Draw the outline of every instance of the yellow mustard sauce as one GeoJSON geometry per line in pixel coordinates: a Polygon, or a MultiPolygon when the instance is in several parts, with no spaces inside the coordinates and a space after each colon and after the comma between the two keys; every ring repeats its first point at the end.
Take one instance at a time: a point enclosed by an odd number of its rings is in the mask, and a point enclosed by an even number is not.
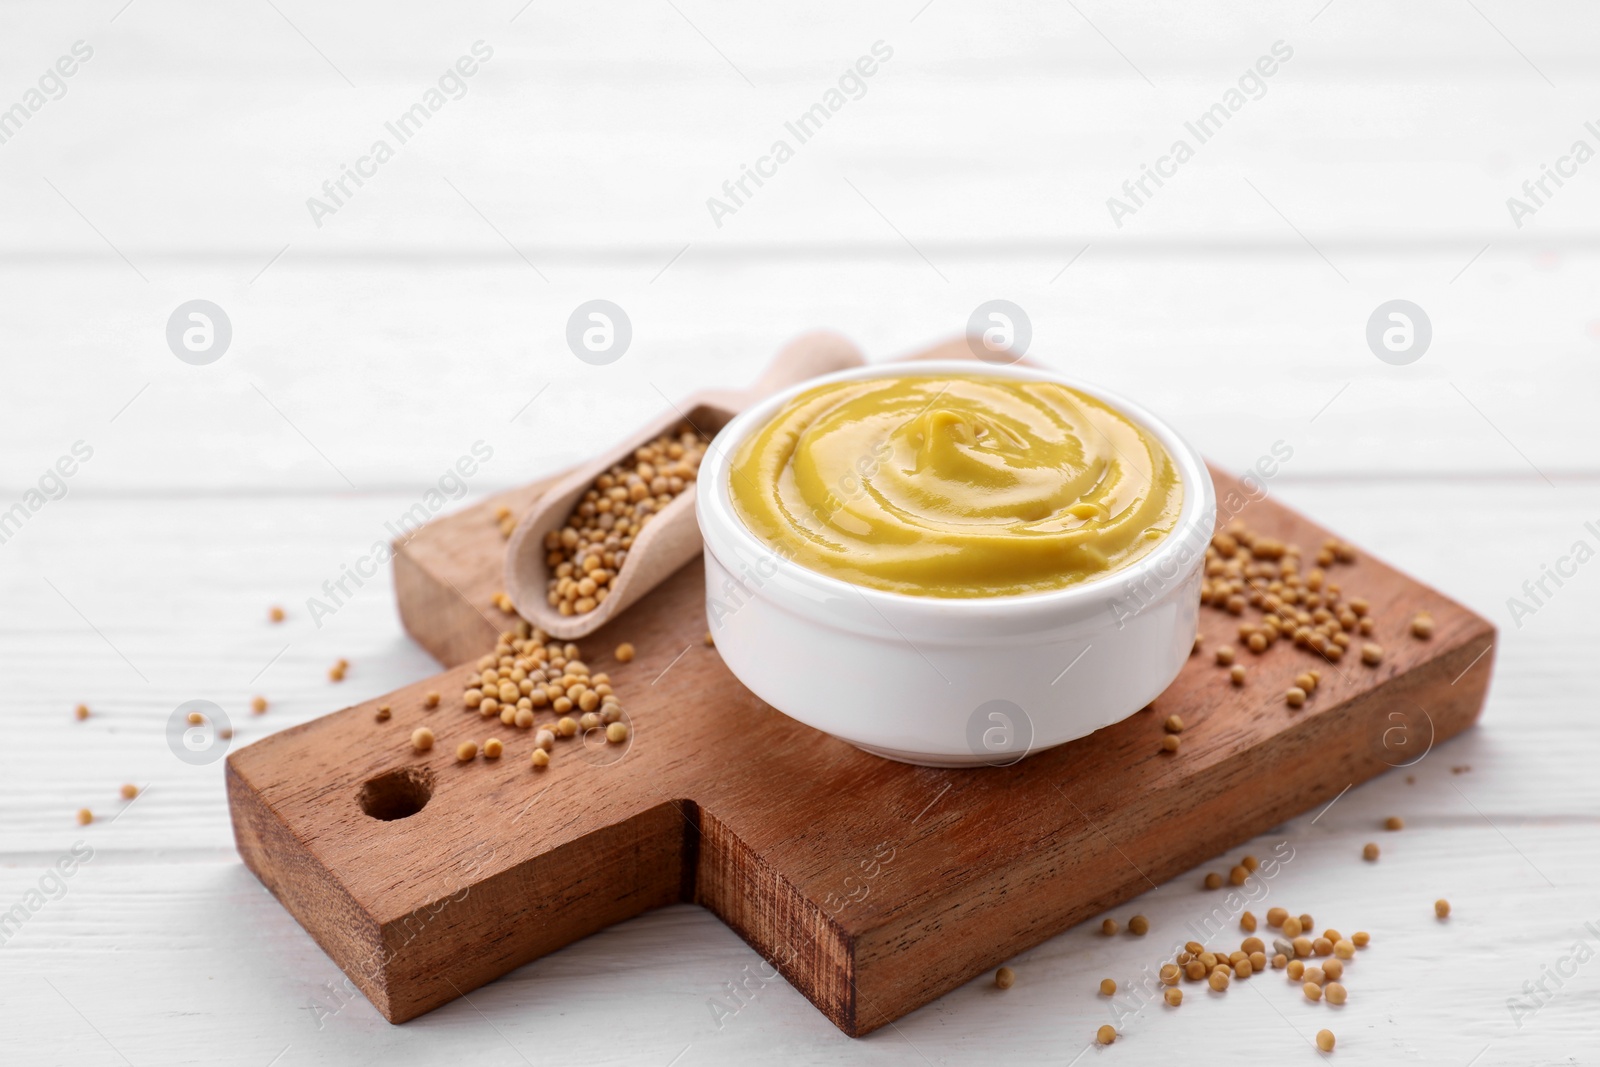
{"type": "Polygon", "coordinates": [[[1058,589],[1108,574],[1148,554],[1176,526],[1184,493],[1173,459],[1153,435],[1112,407],[1060,383],[985,375],[909,375],[832,383],[800,393],[740,444],[731,459],[730,489],[734,508],[751,531],[785,557],[808,568],[857,585],[905,594],[957,598],[1005,596],[1058,589]]]}

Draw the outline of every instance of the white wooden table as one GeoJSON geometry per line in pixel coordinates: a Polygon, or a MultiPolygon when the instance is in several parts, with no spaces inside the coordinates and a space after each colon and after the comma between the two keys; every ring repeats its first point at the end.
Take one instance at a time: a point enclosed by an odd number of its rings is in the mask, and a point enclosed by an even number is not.
{"type": "MultiPolygon", "coordinates": [[[[1600,549],[1600,161],[1578,167],[1517,227],[1505,202],[1583,139],[1600,149],[1600,11],[1582,2],[1304,0],[1290,5],[928,2],[738,6],[671,0],[600,5],[94,2],[13,2],[0,10],[0,110],[20,102],[0,147],[0,508],[24,505],[0,549],[0,1062],[21,1064],[606,1063],[1072,1063],[1112,1012],[1096,983],[1153,965],[1136,942],[1075,929],[1020,957],[1009,993],[978,980],[862,1041],[847,1040],[783,981],[759,982],[755,954],[703,910],[674,906],[586,940],[402,1028],[385,1023],[237,860],[218,763],[187,765],[167,747],[166,720],[183,700],[213,699],[233,718],[236,746],[435,671],[400,630],[385,573],[317,627],[305,606],[479,439],[494,449],[462,500],[524,482],[596,451],[679,392],[749,379],[783,339],[817,325],[841,329],[879,359],[960,331],[981,301],[1004,297],[1027,310],[1035,355],[1161,410],[1220,463],[1240,469],[1280,439],[1295,451],[1271,492],[1491,617],[1502,629],[1490,702],[1480,728],[1252,844],[1294,848],[1273,893],[1325,924],[1373,931],[1342,1010],[1307,1003],[1278,976],[1123,1019],[1118,1045],[1086,1053],[1144,1063],[1200,1055],[1271,1064],[1310,1061],[1310,1035],[1330,1026],[1344,1061],[1491,1065],[1600,1060],[1600,783],[1593,652],[1600,639],[1600,563],[1560,564],[1579,540],[1600,549]],[[1280,40],[1294,54],[1117,227],[1106,207],[1280,40]],[[591,367],[566,350],[567,315],[597,296],[626,309],[635,337],[621,361],[591,367]],[[1389,366],[1367,348],[1367,317],[1395,297],[1425,308],[1434,338],[1420,361],[1389,366]],[[232,323],[231,347],[209,366],[181,363],[164,336],[174,308],[213,300],[232,323]],[[891,52],[803,145],[786,130],[879,43],[891,52]],[[403,144],[386,130],[481,40],[491,51],[403,144]],[[769,172],[718,225],[707,204],[746,164],[769,172]],[[306,202],[348,166],[371,172],[316,223],[306,202]],[[63,484],[40,477],[80,441],[93,453],[63,484]],[[1558,563],[1573,573],[1533,605],[1522,589],[1558,563]],[[719,1024],[711,1007],[733,983],[748,1002],[719,1024]],[[148,789],[130,806],[116,796],[123,781],[148,789]],[[352,662],[342,686],[325,677],[338,657],[352,662]],[[393,158],[360,164],[380,137],[393,158]],[[793,158],[762,163],[782,137],[793,158]]],[[[1195,872],[1117,910],[1172,930],[1204,908],[1195,872]]]]}

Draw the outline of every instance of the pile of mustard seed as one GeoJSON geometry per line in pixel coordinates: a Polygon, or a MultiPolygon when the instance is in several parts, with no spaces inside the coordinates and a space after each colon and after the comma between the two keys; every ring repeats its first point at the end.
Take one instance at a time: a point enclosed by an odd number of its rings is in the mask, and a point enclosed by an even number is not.
{"type": "Polygon", "coordinates": [[[686,422],[634,451],[631,459],[610,467],[584,494],[563,527],[545,536],[546,561],[549,571],[547,602],[564,616],[587,614],[603,603],[638,534],[661,510],[694,485],[708,443],[686,422]]]}

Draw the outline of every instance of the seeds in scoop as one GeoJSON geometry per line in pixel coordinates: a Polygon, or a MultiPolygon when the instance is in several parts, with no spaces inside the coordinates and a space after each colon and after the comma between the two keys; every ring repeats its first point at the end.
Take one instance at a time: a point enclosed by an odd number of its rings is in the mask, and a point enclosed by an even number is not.
{"type": "Polygon", "coordinates": [[[1178,736],[1174,734],[1168,734],[1163,737],[1161,745],[1162,750],[1167,753],[1175,753],[1179,750],[1181,742],[1178,736]]]}
{"type": "Polygon", "coordinates": [[[1440,919],[1445,919],[1450,915],[1451,907],[1448,901],[1442,898],[1435,901],[1434,906],[1436,917],[1440,919]]]}
{"type": "Polygon", "coordinates": [[[75,718],[79,721],[86,720],[90,715],[90,709],[84,704],[80,704],[75,707],[74,712],[75,718]]]}
{"type": "Polygon", "coordinates": [[[1384,651],[1381,646],[1374,643],[1369,642],[1363,644],[1361,650],[1361,663],[1371,666],[1379,664],[1383,660],[1384,651]]]}
{"type": "Polygon", "coordinates": [[[1370,861],[1375,861],[1379,858],[1380,852],[1379,846],[1374,843],[1369,842],[1363,846],[1363,859],[1370,861]]]}
{"type": "Polygon", "coordinates": [[[483,754],[486,759],[495,759],[500,757],[503,752],[503,743],[494,737],[485,741],[483,748],[483,754]]]}
{"type": "Polygon", "coordinates": [[[1181,1005],[1183,997],[1183,993],[1181,989],[1175,988],[1168,988],[1164,993],[1165,1002],[1170,1006],[1177,1007],[1181,1005]]]}
{"type": "Polygon", "coordinates": [[[435,740],[433,732],[424,726],[415,730],[412,735],[411,740],[414,749],[420,753],[432,749],[435,740]]]}
{"type": "Polygon", "coordinates": [[[1281,928],[1285,920],[1288,916],[1286,909],[1279,907],[1274,907],[1268,910],[1266,918],[1268,927],[1281,928]]]}
{"type": "Polygon", "coordinates": [[[1370,943],[1370,933],[1363,931],[1356,931],[1350,939],[1353,946],[1357,948],[1364,948],[1370,943]]]}
{"type": "Polygon", "coordinates": [[[1316,1002],[1322,999],[1323,991],[1322,986],[1312,981],[1307,981],[1302,984],[1302,989],[1307,999],[1316,1002]]]}
{"type": "Polygon", "coordinates": [[[1129,921],[1128,928],[1131,933],[1137,936],[1143,936],[1149,931],[1149,923],[1147,918],[1141,914],[1136,914],[1129,921]]]}
{"type": "Polygon", "coordinates": [[[1105,978],[1100,982],[1099,989],[1101,995],[1108,996],[1112,996],[1116,993],[1117,985],[1113,979],[1105,978]]]}
{"type": "Polygon", "coordinates": [[[120,794],[123,799],[130,800],[135,799],[139,794],[139,790],[137,786],[133,784],[124,784],[120,790],[120,794]]]}
{"type": "Polygon", "coordinates": [[[1331,1031],[1326,1029],[1318,1030],[1316,1037],[1317,1048],[1323,1052],[1330,1052],[1334,1049],[1335,1043],[1335,1037],[1331,1031]]]}
{"type": "Polygon", "coordinates": [[[1234,650],[1231,646],[1224,645],[1218,648],[1215,654],[1215,660],[1218,666],[1229,666],[1233,664],[1235,655],[1234,650]]]}
{"type": "Polygon", "coordinates": [[[1002,966],[996,972],[994,981],[997,988],[1002,990],[1006,990],[1012,987],[1015,981],[1015,972],[1010,966],[1002,966]]]}
{"type": "Polygon", "coordinates": [[[251,701],[251,709],[253,713],[258,714],[264,713],[268,707],[267,699],[259,695],[253,697],[251,701]]]}
{"type": "Polygon", "coordinates": [[[269,620],[274,623],[279,623],[285,620],[286,614],[282,607],[274,605],[268,609],[269,620]]]}
{"type": "Polygon", "coordinates": [[[1184,723],[1180,716],[1173,714],[1168,716],[1164,723],[1164,727],[1167,732],[1176,734],[1181,733],[1184,729],[1184,723]]]}
{"type": "Polygon", "coordinates": [[[1431,616],[1425,612],[1419,612],[1412,620],[1410,624],[1410,631],[1414,637],[1425,640],[1431,637],[1434,631],[1434,622],[1431,616]]]}
{"type": "Polygon", "coordinates": [[[1106,918],[1101,925],[1101,933],[1105,936],[1114,936],[1119,932],[1120,927],[1116,920],[1111,918],[1106,918]]]}
{"type": "Polygon", "coordinates": [[[1117,1039],[1117,1032],[1114,1027],[1108,1024],[1104,1024],[1098,1028],[1096,1035],[1096,1039],[1100,1045],[1110,1045],[1117,1039]]]}
{"type": "Polygon", "coordinates": [[[1289,707],[1294,708],[1302,707],[1305,703],[1307,694],[1304,690],[1297,686],[1289,688],[1286,692],[1285,697],[1285,701],[1289,707]]]}
{"type": "Polygon", "coordinates": [[[1248,932],[1254,932],[1257,928],[1257,920],[1253,913],[1246,911],[1240,915],[1240,927],[1248,932]]]}
{"type": "Polygon", "coordinates": [[[531,764],[534,769],[541,769],[547,767],[550,762],[550,756],[549,752],[542,748],[535,748],[532,753],[531,758],[531,764]]]}
{"type": "Polygon", "coordinates": [[[1220,968],[1213,970],[1207,979],[1211,989],[1217,992],[1222,992],[1226,990],[1229,984],[1229,976],[1220,968]]]}
{"type": "Polygon", "coordinates": [[[1222,876],[1215,872],[1209,872],[1204,879],[1204,885],[1206,889],[1214,890],[1220,888],[1223,883],[1222,876]]]}
{"type": "Polygon", "coordinates": [[[1384,828],[1389,831],[1398,831],[1404,828],[1404,820],[1398,816],[1390,816],[1385,819],[1384,828]]]}
{"type": "Polygon", "coordinates": [[[1230,668],[1229,675],[1231,684],[1237,687],[1241,687],[1245,684],[1247,677],[1247,672],[1245,667],[1239,664],[1235,664],[1230,668]]]}

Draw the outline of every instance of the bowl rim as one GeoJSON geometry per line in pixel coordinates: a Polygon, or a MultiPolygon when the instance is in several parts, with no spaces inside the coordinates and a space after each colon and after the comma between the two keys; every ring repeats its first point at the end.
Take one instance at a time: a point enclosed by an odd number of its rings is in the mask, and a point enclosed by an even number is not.
{"type": "Polygon", "coordinates": [[[715,547],[706,525],[713,522],[736,542],[736,549],[770,560],[780,576],[827,596],[858,596],[875,609],[886,608],[902,613],[924,611],[980,617],[1001,610],[1010,613],[1044,614],[1104,605],[1115,593],[1154,575],[1162,587],[1180,582],[1196,557],[1202,557],[1215,521],[1215,489],[1205,462],[1196,449],[1163,420],[1118,394],[1040,365],[999,365],[957,359],[874,363],[812,378],[768,396],[735,415],[713,438],[697,477],[697,515],[707,552],[715,547]],[[937,377],[950,374],[1057,382],[1103,402],[1151,433],[1167,450],[1179,472],[1185,496],[1172,532],[1155,550],[1133,562],[1092,579],[1058,589],[983,597],[943,597],[883,590],[833,577],[785,558],[748,528],[733,506],[729,484],[732,451],[792,398],[811,389],[841,381],[898,377],[937,377]],[[1171,569],[1166,577],[1159,573],[1163,563],[1171,569]]]}

